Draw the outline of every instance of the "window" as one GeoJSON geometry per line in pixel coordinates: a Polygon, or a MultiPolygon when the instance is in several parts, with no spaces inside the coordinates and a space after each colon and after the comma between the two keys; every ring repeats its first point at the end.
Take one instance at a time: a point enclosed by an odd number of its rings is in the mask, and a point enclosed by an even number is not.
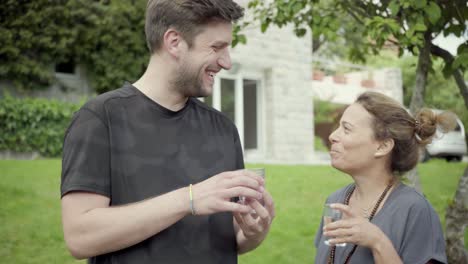
{"type": "Polygon", "coordinates": [[[257,104],[258,100],[257,91],[257,80],[249,80],[243,79],[243,90],[244,110],[243,108],[244,116],[244,149],[257,149],[258,145],[257,139],[258,137],[258,123],[257,116],[258,118],[257,104]]]}
{"type": "Polygon", "coordinates": [[[55,66],[55,71],[56,73],[75,74],[75,64],[73,59],[70,59],[70,60],[63,62],[57,63],[55,66]]]}
{"type": "Polygon", "coordinates": [[[204,103],[224,113],[230,119],[234,122],[238,130],[239,134],[244,150],[249,151],[248,155],[262,155],[259,151],[262,145],[261,141],[262,121],[261,117],[262,101],[260,79],[258,76],[244,78],[241,74],[233,75],[226,74],[216,77],[212,95],[204,98],[200,98],[204,103]]]}

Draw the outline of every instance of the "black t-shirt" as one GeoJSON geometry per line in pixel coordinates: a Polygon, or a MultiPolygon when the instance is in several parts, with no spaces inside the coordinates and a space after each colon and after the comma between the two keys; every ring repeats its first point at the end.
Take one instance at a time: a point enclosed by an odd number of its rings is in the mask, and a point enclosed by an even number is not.
{"type": "MultiPolygon", "coordinates": [[[[173,112],[159,105],[147,97],[132,85],[127,83],[121,88],[99,96],[85,104],[74,116],[65,136],[63,151],[61,193],[62,197],[70,191],[85,191],[101,194],[110,198],[112,207],[136,202],[172,191],[176,189],[200,182],[221,172],[240,169],[244,167],[241,147],[237,130],[233,123],[225,116],[194,98],[189,99],[183,109],[173,112]]],[[[182,264],[186,263],[223,264],[237,263],[237,247],[233,225],[233,217],[231,213],[220,213],[208,216],[187,216],[166,229],[142,242],[126,249],[92,258],[89,263],[149,263],[182,264]]]]}

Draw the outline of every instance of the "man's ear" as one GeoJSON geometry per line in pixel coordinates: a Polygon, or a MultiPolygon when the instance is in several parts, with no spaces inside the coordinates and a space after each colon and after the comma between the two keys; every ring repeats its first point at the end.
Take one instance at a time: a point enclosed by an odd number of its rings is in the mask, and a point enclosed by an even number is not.
{"type": "Polygon", "coordinates": [[[394,144],[395,144],[393,139],[391,138],[380,141],[380,143],[378,147],[376,152],[375,152],[374,156],[378,158],[378,157],[382,157],[388,154],[393,150],[394,144]]]}
{"type": "Polygon", "coordinates": [[[187,47],[186,43],[179,32],[172,28],[169,28],[165,33],[163,37],[163,45],[165,50],[172,56],[176,58],[178,58],[181,56],[181,52],[187,47]]]}

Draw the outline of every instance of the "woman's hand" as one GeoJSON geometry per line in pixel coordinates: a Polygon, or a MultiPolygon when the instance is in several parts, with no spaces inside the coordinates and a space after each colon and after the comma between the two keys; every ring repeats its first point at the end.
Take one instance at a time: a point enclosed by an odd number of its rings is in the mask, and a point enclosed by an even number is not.
{"type": "Polygon", "coordinates": [[[346,243],[350,243],[369,248],[374,249],[379,243],[385,235],[380,229],[380,228],[373,224],[366,218],[358,216],[352,212],[350,207],[345,204],[331,204],[331,208],[340,210],[344,216],[341,220],[325,225],[323,229],[325,236],[332,238],[329,242],[333,244],[346,243]]]}

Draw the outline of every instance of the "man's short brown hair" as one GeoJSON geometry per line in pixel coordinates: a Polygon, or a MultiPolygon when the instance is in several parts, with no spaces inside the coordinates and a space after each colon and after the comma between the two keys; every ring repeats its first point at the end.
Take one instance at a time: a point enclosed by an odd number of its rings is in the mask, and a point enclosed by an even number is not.
{"type": "Polygon", "coordinates": [[[171,27],[177,30],[187,42],[189,46],[192,46],[195,36],[201,32],[201,26],[213,19],[217,19],[228,22],[235,22],[243,16],[243,8],[231,0],[149,0],[147,5],[145,23],[145,30],[147,46],[152,54],[161,48],[165,32],[171,27]]]}

